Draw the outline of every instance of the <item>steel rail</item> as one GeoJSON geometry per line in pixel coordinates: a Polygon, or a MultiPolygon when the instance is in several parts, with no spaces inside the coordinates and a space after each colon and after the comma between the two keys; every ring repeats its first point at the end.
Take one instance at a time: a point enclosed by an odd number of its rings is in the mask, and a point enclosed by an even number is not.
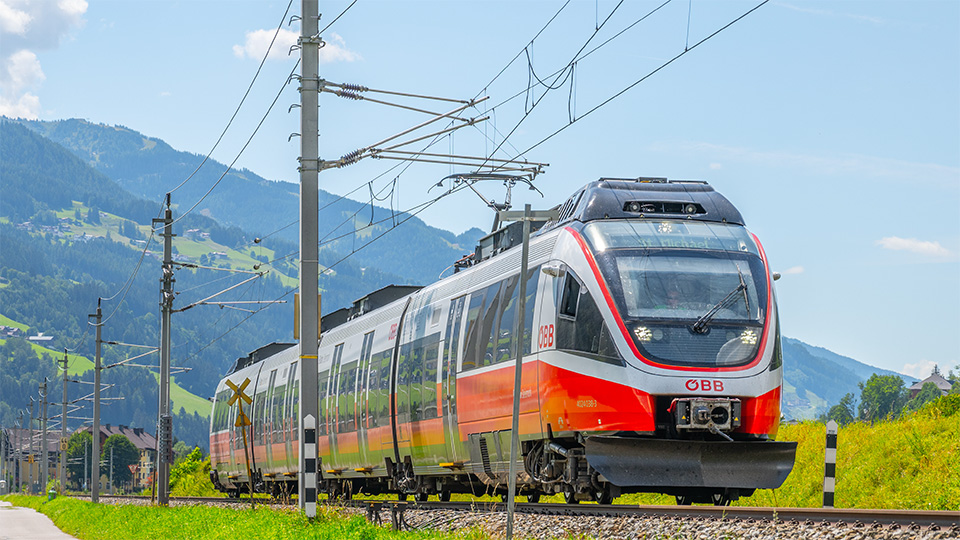
{"type": "MultiPolygon", "coordinates": [[[[844,523],[858,527],[894,526],[930,529],[950,529],[960,533],[960,511],[901,510],[897,509],[796,508],[723,506],[621,505],[534,503],[517,503],[515,512],[526,514],[566,516],[623,517],[659,517],[668,518],[819,523],[817,522],[844,523]]],[[[506,504],[502,502],[454,501],[447,502],[435,501],[418,502],[412,501],[355,499],[351,500],[327,500],[321,501],[330,506],[341,506],[367,509],[369,515],[372,510],[388,510],[392,512],[446,510],[481,513],[506,512],[506,504]]],[[[248,499],[221,497],[171,497],[171,501],[209,503],[246,504],[248,499]]],[[[149,500],[150,496],[114,495],[103,498],[138,500],[143,499],[149,500]]],[[[277,505],[288,504],[275,499],[258,497],[256,502],[277,505]]]]}

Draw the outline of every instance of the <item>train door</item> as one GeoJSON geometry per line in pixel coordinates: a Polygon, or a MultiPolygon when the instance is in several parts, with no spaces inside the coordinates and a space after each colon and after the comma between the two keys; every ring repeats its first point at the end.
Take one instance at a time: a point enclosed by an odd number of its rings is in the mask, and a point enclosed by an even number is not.
{"type": "Polygon", "coordinates": [[[321,416],[325,418],[326,429],[330,458],[332,462],[337,462],[337,442],[336,437],[338,420],[337,411],[337,398],[339,379],[340,366],[342,357],[344,344],[340,343],[334,347],[333,355],[322,409],[321,416]]]}
{"type": "Polygon", "coordinates": [[[374,461],[370,458],[369,445],[370,413],[369,409],[371,389],[370,384],[370,372],[369,367],[374,335],[374,331],[364,333],[357,373],[357,389],[355,395],[355,409],[359,456],[358,461],[365,467],[369,467],[374,461]]]}
{"type": "Polygon", "coordinates": [[[464,307],[467,296],[463,295],[450,301],[444,337],[441,347],[443,352],[440,395],[441,399],[441,413],[443,417],[444,438],[446,445],[446,457],[455,462],[464,459],[464,448],[461,443],[457,423],[457,411],[456,378],[460,347],[461,335],[464,307]]]}
{"type": "Polygon", "coordinates": [[[260,439],[265,450],[264,462],[260,466],[265,470],[272,472],[275,467],[272,444],[273,420],[273,410],[276,378],[277,376],[277,369],[273,369],[270,373],[266,390],[262,418],[260,439]]]}
{"type": "Polygon", "coordinates": [[[297,360],[290,363],[286,381],[284,411],[283,439],[285,444],[286,466],[286,470],[291,471],[295,471],[299,465],[298,460],[299,447],[295,443],[298,439],[297,431],[299,418],[298,414],[299,408],[297,399],[299,392],[297,381],[297,360]]]}

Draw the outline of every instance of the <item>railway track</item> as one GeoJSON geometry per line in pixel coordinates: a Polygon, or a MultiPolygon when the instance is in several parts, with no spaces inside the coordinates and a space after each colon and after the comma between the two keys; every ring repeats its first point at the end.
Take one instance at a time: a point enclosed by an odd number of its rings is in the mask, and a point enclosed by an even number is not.
{"type": "MultiPolygon", "coordinates": [[[[876,529],[943,531],[947,538],[960,538],[960,511],[889,510],[881,509],[852,509],[692,506],[653,506],[584,504],[580,505],[541,503],[516,503],[516,512],[521,516],[587,517],[616,519],[645,518],[706,522],[738,522],[742,524],[770,524],[783,523],[811,526],[839,526],[847,528],[867,530],[876,529]]],[[[507,507],[501,502],[446,502],[434,501],[418,502],[357,499],[327,503],[364,512],[369,520],[384,524],[388,522],[384,515],[389,515],[389,523],[396,529],[408,529],[434,525],[443,521],[430,517],[430,513],[451,512],[462,514],[495,515],[505,513],[507,507]]],[[[214,504],[228,506],[243,506],[251,504],[249,499],[236,499],[213,497],[171,497],[171,502],[191,504],[214,504]]],[[[137,501],[142,504],[151,501],[149,496],[102,496],[101,500],[137,501]]],[[[281,505],[286,504],[273,498],[256,499],[256,505],[281,505]]]]}

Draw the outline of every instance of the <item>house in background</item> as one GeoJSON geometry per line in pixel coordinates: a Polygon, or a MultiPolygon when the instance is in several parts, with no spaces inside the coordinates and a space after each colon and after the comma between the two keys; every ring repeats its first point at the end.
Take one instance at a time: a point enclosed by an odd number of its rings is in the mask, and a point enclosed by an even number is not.
{"type": "Polygon", "coordinates": [[[926,383],[933,383],[941,391],[942,395],[947,395],[952,387],[952,383],[944,378],[941,374],[938,367],[936,365],[931,375],[925,379],[916,383],[909,388],[910,396],[911,399],[915,397],[926,383]]]}

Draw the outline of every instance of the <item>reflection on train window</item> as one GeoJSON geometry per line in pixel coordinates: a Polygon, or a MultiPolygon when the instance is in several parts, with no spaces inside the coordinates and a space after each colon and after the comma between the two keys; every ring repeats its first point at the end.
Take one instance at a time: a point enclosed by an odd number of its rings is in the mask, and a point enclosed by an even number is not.
{"type": "Polygon", "coordinates": [[[319,371],[318,378],[319,414],[321,420],[318,431],[320,435],[324,435],[328,433],[327,425],[328,419],[328,403],[327,394],[329,374],[329,370],[319,371]]]}
{"type": "MultiPolygon", "coordinates": [[[[518,273],[471,295],[466,324],[466,342],[463,351],[463,362],[461,370],[465,371],[514,359],[516,355],[516,313],[519,295],[519,286],[518,273]]],[[[530,354],[535,314],[535,302],[539,277],[539,266],[528,270],[526,288],[524,314],[524,354],[530,354]]]]}
{"type": "Polygon", "coordinates": [[[568,270],[562,285],[561,303],[557,318],[556,349],[586,353],[596,360],[622,365],[623,361],[614,344],[610,333],[592,296],[586,288],[580,286],[578,279],[572,271],[568,270]]]}

